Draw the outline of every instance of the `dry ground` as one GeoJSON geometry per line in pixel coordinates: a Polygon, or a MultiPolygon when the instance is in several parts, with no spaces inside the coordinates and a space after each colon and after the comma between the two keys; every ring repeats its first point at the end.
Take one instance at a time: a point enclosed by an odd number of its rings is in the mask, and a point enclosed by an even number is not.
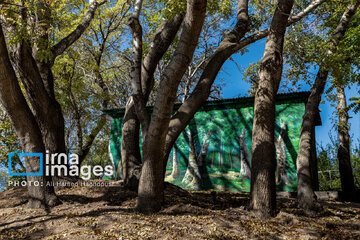
{"type": "Polygon", "coordinates": [[[360,239],[360,204],[350,203],[323,201],[324,210],[318,213],[313,217],[309,217],[302,211],[296,208],[295,199],[279,199],[278,203],[279,213],[276,218],[269,220],[258,220],[245,207],[248,202],[248,195],[237,193],[219,193],[185,191],[168,184],[166,188],[166,206],[157,214],[149,216],[136,213],[133,209],[136,203],[136,194],[123,189],[120,185],[115,183],[112,187],[74,187],[60,190],[57,192],[61,199],[63,204],[54,208],[48,213],[42,210],[33,210],[26,208],[26,192],[24,188],[16,188],[0,193],[0,239],[88,239],[184,239],[293,239],[360,239]]]}

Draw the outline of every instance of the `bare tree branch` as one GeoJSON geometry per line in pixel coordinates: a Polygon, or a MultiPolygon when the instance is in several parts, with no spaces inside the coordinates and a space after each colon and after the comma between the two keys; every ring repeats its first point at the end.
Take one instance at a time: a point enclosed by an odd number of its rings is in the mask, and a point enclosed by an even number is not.
{"type": "MultiPolygon", "coordinates": [[[[234,48],[234,53],[247,46],[250,44],[255,42],[268,36],[269,32],[269,28],[256,32],[248,37],[247,37],[239,42],[234,48]]],[[[317,7],[323,3],[328,0],[315,0],[307,7],[302,11],[301,12],[294,16],[290,16],[289,20],[288,21],[288,26],[289,26],[299,21],[309,14],[310,13],[317,7]]]]}
{"type": "Polygon", "coordinates": [[[127,105],[132,105],[132,101],[134,102],[136,114],[141,123],[142,127],[143,137],[145,139],[147,132],[150,120],[150,116],[146,109],[146,105],[143,94],[142,89],[142,78],[141,74],[142,64],[142,44],[143,46],[142,37],[142,28],[139,19],[140,11],[141,13],[142,0],[136,0],[134,8],[135,8],[133,16],[130,18],[129,25],[131,29],[132,36],[133,42],[133,54],[131,70],[131,83],[133,91],[133,95],[129,99],[127,105]]]}
{"type": "Polygon", "coordinates": [[[153,87],[154,81],[154,73],[159,62],[167,50],[174,39],[180,27],[183,20],[183,14],[178,14],[173,17],[170,21],[165,21],[159,28],[153,40],[150,45],[149,53],[145,56],[142,68],[142,90],[146,101],[153,87]]]}

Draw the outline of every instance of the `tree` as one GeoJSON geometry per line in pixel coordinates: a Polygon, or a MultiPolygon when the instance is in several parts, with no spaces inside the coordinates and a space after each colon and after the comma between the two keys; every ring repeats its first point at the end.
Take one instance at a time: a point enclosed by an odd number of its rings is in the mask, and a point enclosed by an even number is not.
{"type": "Polygon", "coordinates": [[[20,78],[24,86],[35,116],[41,130],[45,147],[52,153],[65,153],[64,130],[64,119],[62,114],[61,107],[55,98],[53,73],[51,69],[55,62],[56,57],[60,55],[72,44],[79,38],[89,25],[94,16],[96,10],[100,4],[96,0],[92,2],[82,22],[69,34],[51,47],[50,34],[52,23],[51,14],[53,10],[53,6],[51,2],[48,3],[40,0],[35,2],[22,2],[25,6],[21,9],[28,9],[28,11],[22,11],[19,23],[7,21],[6,28],[8,32],[12,31],[20,35],[19,43],[10,47],[11,51],[12,61],[20,75],[20,78]],[[23,33],[29,24],[35,28],[36,32],[23,33]],[[35,41],[30,41],[29,37],[33,35],[35,35],[35,41]],[[21,29],[22,32],[17,33],[16,29],[21,29]]]}
{"type": "Polygon", "coordinates": [[[160,82],[160,87],[156,99],[151,118],[145,108],[144,99],[141,82],[142,50],[142,31],[139,22],[139,17],[142,1],[136,1],[134,14],[131,20],[130,25],[132,30],[134,46],[134,51],[132,73],[132,83],[136,113],[141,123],[144,142],[143,145],[143,155],[144,159],[139,184],[137,209],[141,212],[147,213],[157,211],[161,208],[163,196],[163,183],[164,179],[163,174],[164,170],[163,155],[163,150],[165,146],[165,141],[173,106],[175,101],[177,90],[183,75],[192,58],[205,16],[206,6],[206,1],[200,0],[190,0],[187,4],[187,13],[184,20],[185,24],[173,57],[163,72],[163,77],[160,82]]]}
{"type": "Polygon", "coordinates": [[[91,151],[99,155],[103,155],[107,150],[106,146],[96,139],[106,135],[107,128],[103,128],[108,122],[105,116],[102,116],[102,110],[114,107],[120,108],[129,96],[130,91],[128,75],[123,73],[129,68],[129,63],[125,58],[127,49],[122,50],[121,47],[126,40],[127,20],[129,13],[129,5],[124,1],[111,0],[107,4],[96,12],[93,20],[89,27],[89,31],[85,32],[80,39],[69,48],[66,53],[59,57],[53,68],[55,80],[55,90],[58,100],[62,107],[65,120],[66,140],[66,145],[67,151],[75,151],[79,156],[80,163],[82,163],[91,151]],[[100,148],[90,148],[95,144],[105,146],[100,148]]]}
{"type": "Polygon", "coordinates": [[[326,52],[319,69],[307,103],[305,107],[305,111],[302,124],[299,148],[299,153],[297,159],[298,192],[297,193],[298,204],[300,208],[311,210],[316,207],[316,198],[312,186],[312,182],[310,165],[311,159],[311,152],[312,130],[315,124],[315,116],[318,110],[322,94],[324,90],[329,71],[330,66],[328,61],[333,55],[336,50],[339,43],[343,38],[356,11],[360,3],[359,1],[350,4],[342,16],[330,40],[330,45],[326,52]]]}
{"type": "Polygon", "coordinates": [[[338,119],[338,135],[339,141],[338,156],[341,185],[342,191],[345,199],[351,199],[353,195],[354,195],[356,191],[354,182],[354,178],[351,164],[350,157],[351,150],[350,149],[350,141],[348,119],[348,111],[346,101],[346,97],[344,87],[340,85],[337,88],[337,99],[338,105],[337,103],[338,119]]]}
{"type": "Polygon", "coordinates": [[[284,137],[285,135],[287,130],[286,123],[280,119],[280,124],[281,130],[280,130],[278,138],[275,138],[276,159],[277,160],[276,177],[276,184],[285,184],[289,182],[289,180],[287,174],[287,159],[286,155],[284,137]]]}
{"type": "MultiPolygon", "coordinates": [[[[140,173],[142,164],[139,145],[139,137],[140,123],[136,114],[133,97],[130,97],[126,105],[126,109],[124,117],[124,122],[122,132],[121,156],[124,184],[131,189],[137,190],[140,173]]],[[[150,43],[150,47],[144,59],[141,71],[141,85],[143,93],[143,100],[145,105],[150,95],[150,93],[154,85],[154,75],[157,65],[167,50],[174,39],[178,30],[183,20],[183,16],[179,14],[174,16],[171,20],[164,22],[157,31],[152,42],[150,43]]]]}
{"type": "Polygon", "coordinates": [[[170,179],[174,179],[178,177],[180,177],[180,172],[178,158],[178,148],[176,144],[176,143],[174,144],[173,153],[172,170],[170,177],[170,179]]]}
{"type": "MultiPolygon", "coordinates": [[[[52,70],[56,58],[60,55],[79,38],[89,25],[97,8],[105,2],[91,1],[89,8],[80,24],[66,36],[52,46],[50,33],[54,28],[51,14],[54,8],[64,7],[61,3],[57,4],[53,1],[20,1],[13,5],[6,5],[5,14],[1,14],[1,22],[2,30],[0,35],[1,41],[2,60],[1,67],[5,78],[1,79],[1,86],[0,93],[2,103],[11,120],[25,152],[34,153],[48,150],[52,153],[65,153],[64,120],[60,106],[56,99],[54,89],[54,81],[52,70]],[[26,99],[21,89],[13,67],[14,64],[26,93],[26,99]],[[10,49],[11,63],[8,53],[10,49]]],[[[28,185],[30,200],[29,207],[51,207],[59,202],[51,185],[46,183],[52,182],[51,177],[45,177],[27,176],[28,181],[40,181],[40,186],[28,185]]],[[[25,160],[27,172],[39,170],[38,160],[32,156],[25,160]]]]}
{"type": "Polygon", "coordinates": [[[182,183],[186,185],[190,185],[191,187],[192,188],[196,190],[200,190],[202,185],[200,172],[196,150],[195,145],[195,135],[194,131],[190,127],[189,131],[186,133],[189,146],[188,166],[184,177],[182,181],[182,183]]]}
{"type": "Polygon", "coordinates": [[[280,0],[277,5],[270,27],[270,33],[267,39],[264,52],[264,56],[259,68],[259,80],[255,95],[254,112],[253,132],[252,139],[252,158],[251,181],[251,196],[250,207],[258,217],[266,218],[273,217],[276,213],[275,165],[276,163],[275,156],[275,147],[274,143],[275,125],[275,97],[278,90],[282,74],[283,58],[283,47],[288,18],[293,5],[293,1],[280,0]]]}
{"type": "MultiPolygon", "coordinates": [[[[0,28],[0,69],[1,73],[0,82],[0,95],[1,103],[6,110],[10,118],[22,145],[23,151],[32,153],[45,152],[44,143],[38,139],[41,139],[41,134],[40,129],[21,91],[19,83],[9,57],[4,35],[1,26],[0,28]]],[[[59,202],[55,194],[53,187],[47,186],[47,182],[51,182],[51,177],[35,176],[27,176],[27,181],[35,181],[39,182],[40,186],[28,185],[29,199],[29,207],[34,208],[45,208],[53,206],[59,202]]],[[[27,157],[25,160],[25,164],[27,172],[36,172],[40,171],[40,165],[38,159],[35,157],[27,157]]]]}
{"type": "MultiPolygon", "coordinates": [[[[195,87],[190,95],[172,117],[169,126],[169,130],[166,139],[165,156],[165,160],[168,159],[169,154],[176,139],[185,128],[203,103],[207,100],[213,84],[223,64],[234,54],[244,49],[248,45],[266,37],[269,33],[269,28],[267,28],[253,32],[249,27],[250,25],[248,11],[248,0],[239,0],[237,7],[237,16],[236,23],[233,29],[227,33],[213,53],[207,58],[204,64],[204,68],[195,87]]],[[[324,2],[324,0],[315,0],[305,8],[289,18],[288,25],[298,22],[313,10],[324,2]]],[[[254,28],[257,29],[255,24],[254,28]]]]}

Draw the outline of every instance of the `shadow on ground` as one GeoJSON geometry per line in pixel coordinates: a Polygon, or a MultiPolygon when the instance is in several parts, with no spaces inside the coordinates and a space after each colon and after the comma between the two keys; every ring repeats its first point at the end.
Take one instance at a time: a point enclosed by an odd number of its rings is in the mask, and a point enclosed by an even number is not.
{"type": "Polygon", "coordinates": [[[309,218],[302,210],[296,208],[295,199],[278,198],[278,207],[279,213],[275,218],[268,220],[260,220],[254,217],[246,208],[248,201],[248,194],[245,193],[186,191],[174,185],[166,184],[165,193],[165,206],[159,213],[152,215],[137,214],[134,210],[136,203],[136,193],[125,189],[115,182],[111,187],[93,187],[81,186],[62,189],[56,192],[63,203],[52,209],[50,213],[40,210],[34,210],[26,208],[26,188],[18,188],[0,193],[0,239],[128,239],[316,239],[320,238],[331,239],[360,239],[360,204],[330,201],[321,201],[324,210],[309,218]]]}

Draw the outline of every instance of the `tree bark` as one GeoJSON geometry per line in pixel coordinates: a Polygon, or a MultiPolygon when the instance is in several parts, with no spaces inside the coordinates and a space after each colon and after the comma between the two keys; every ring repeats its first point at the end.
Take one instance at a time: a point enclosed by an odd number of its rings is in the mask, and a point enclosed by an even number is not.
{"type": "Polygon", "coordinates": [[[324,90],[329,71],[329,66],[327,66],[327,62],[331,57],[341,39],[343,38],[354,15],[360,3],[360,0],[355,3],[348,6],[341,19],[332,37],[331,42],[332,43],[326,54],[326,60],[325,58],[318,72],[308,100],[305,107],[305,111],[302,122],[302,126],[300,132],[299,151],[296,162],[297,166],[297,179],[298,177],[297,194],[298,206],[306,210],[313,210],[317,207],[315,194],[312,185],[311,171],[310,167],[311,163],[311,155],[312,149],[311,145],[312,141],[312,132],[315,125],[315,117],[318,111],[318,107],[320,103],[322,94],[324,90]]]}
{"type": "Polygon", "coordinates": [[[212,135],[211,131],[209,131],[205,137],[203,139],[203,143],[197,160],[200,172],[200,174],[202,181],[202,187],[204,188],[206,183],[209,183],[210,181],[207,170],[206,162],[205,162],[208,150],[210,143],[209,141],[212,135]]]}
{"type": "MultiPolygon", "coordinates": [[[[39,127],[41,132],[42,140],[46,149],[51,153],[66,153],[65,142],[64,120],[60,104],[58,103],[52,90],[48,89],[49,85],[53,87],[53,76],[51,70],[43,66],[40,71],[35,59],[32,55],[32,50],[27,42],[23,41],[20,45],[16,52],[13,52],[13,60],[20,74],[20,78],[25,88],[27,96],[32,107],[32,111],[39,127]],[[46,75],[46,79],[41,77],[46,75]]],[[[61,172],[55,174],[62,176],[61,172]]]]}
{"type": "Polygon", "coordinates": [[[312,130],[314,127],[315,119],[321,99],[321,96],[324,90],[328,73],[326,70],[320,69],[318,73],[316,78],[306,105],[301,129],[299,147],[299,153],[297,159],[297,171],[298,185],[297,193],[298,203],[299,207],[308,210],[314,209],[316,206],[316,197],[312,187],[311,168],[310,170],[311,154],[312,130]]]}
{"type": "Polygon", "coordinates": [[[276,212],[275,166],[276,165],[274,139],[275,121],[275,98],[281,78],[283,62],[283,44],[289,15],[293,5],[293,0],[279,0],[271,23],[270,32],[265,45],[264,56],[259,69],[259,85],[256,91],[254,107],[254,116],[252,142],[252,157],[251,180],[251,194],[250,207],[255,214],[261,218],[269,218],[275,216],[276,212]]]}
{"type": "Polygon", "coordinates": [[[337,109],[339,119],[338,126],[338,134],[339,142],[338,155],[340,177],[343,196],[345,200],[351,200],[355,192],[356,192],[350,157],[350,141],[348,119],[348,112],[345,93],[343,86],[338,86],[337,89],[337,102],[338,100],[337,109]]]}
{"type": "MultiPolygon", "coordinates": [[[[123,168],[123,174],[125,186],[130,187],[128,188],[137,190],[138,182],[140,177],[139,170],[142,164],[139,144],[140,122],[137,117],[134,102],[135,101],[129,100],[126,105],[123,128],[122,129],[121,159],[123,168]]],[[[145,104],[147,101],[154,84],[154,74],[157,65],[165,53],[175,37],[183,20],[183,15],[176,15],[172,20],[164,22],[160,27],[155,35],[154,39],[150,45],[150,49],[148,53],[145,57],[141,72],[141,85],[145,104]]]]}
{"type": "MultiPolygon", "coordinates": [[[[45,149],[42,140],[40,129],[21,91],[16,75],[9,58],[5,40],[2,29],[0,26],[0,96],[1,102],[8,114],[12,122],[17,135],[19,137],[23,150],[27,153],[44,153],[45,149]]],[[[59,203],[59,201],[55,194],[54,189],[51,184],[47,184],[52,182],[51,177],[35,176],[27,176],[28,183],[29,203],[29,207],[34,208],[46,208],[51,207],[59,203]],[[40,186],[35,186],[34,182],[38,182],[40,186]]],[[[39,161],[34,157],[28,157],[25,161],[27,172],[39,172],[40,168],[39,161]]]]}
{"type": "Polygon", "coordinates": [[[52,54],[52,56],[50,62],[51,66],[52,66],[57,56],[61,55],[62,53],[76,41],[78,40],[89,26],[95,15],[96,10],[102,5],[106,3],[106,0],[104,1],[99,2],[96,0],[92,0],[90,4],[89,8],[80,24],[69,34],[61,40],[51,48],[52,54]]]}
{"type": "Polygon", "coordinates": [[[161,80],[149,126],[147,135],[143,145],[143,152],[144,160],[139,184],[137,209],[141,212],[146,213],[156,212],[160,209],[163,202],[164,164],[164,153],[166,137],[178,87],[183,76],[193,56],[205,17],[206,7],[206,0],[189,0],[187,3],[187,13],[184,21],[183,28],[179,41],[173,56],[168,65],[165,69],[161,80]]]}
{"type": "Polygon", "coordinates": [[[135,112],[135,107],[133,103],[130,103],[126,109],[124,117],[124,122],[122,132],[121,152],[122,170],[123,178],[125,186],[134,191],[137,191],[140,175],[142,163],[141,161],[139,136],[140,130],[140,124],[135,112]]]}

